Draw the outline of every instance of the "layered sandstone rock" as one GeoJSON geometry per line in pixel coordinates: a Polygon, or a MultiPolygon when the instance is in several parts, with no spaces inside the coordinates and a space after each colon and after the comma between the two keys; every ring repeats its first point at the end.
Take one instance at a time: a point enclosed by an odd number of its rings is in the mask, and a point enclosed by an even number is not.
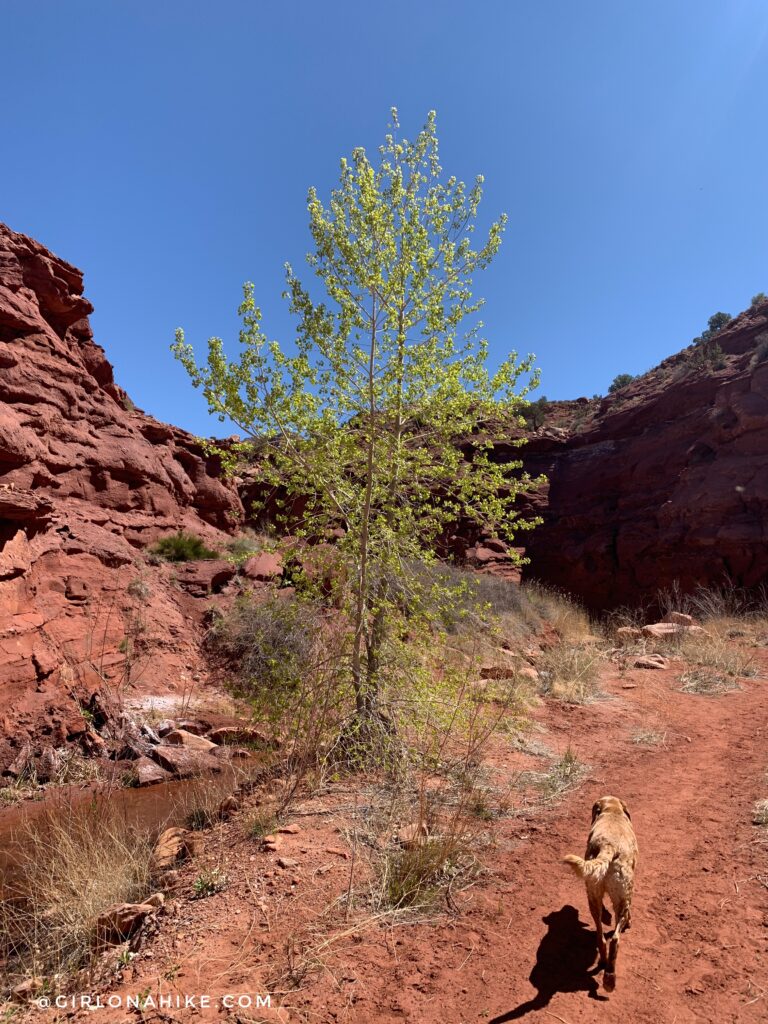
{"type": "Polygon", "coordinates": [[[220,479],[219,467],[190,435],[137,411],[114,381],[111,366],[91,335],[81,273],[31,239],[0,226],[0,771],[13,761],[29,738],[58,745],[82,731],[79,700],[104,686],[127,694],[138,688],[183,688],[201,668],[197,642],[204,598],[233,575],[226,566],[188,572],[146,564],[141,552],[157,537],[183,527],[202,536],[211,547],[220,546],[243,508],[236,493],[220,479]],[[177,588],[176,576],[189,585],[177,588]]]}
{"type": "Polygon", "coordinates": [[[563,425],[539,429],[525,450],[526,469],[547,474],[551,483],[532,502],[545,523],[525,539],[531,563],[526,573],[571,591],[596,609],[651,600],[658,590],[678,582],[683,590],[723,583],[727,578],[739,586],[755,588],[768,580],[768,302],[737,316],[716,339],[724,353],[724,366],[696,368],[691,361],[692,349],[677,354],[615,395],[596,403],[570,403],[570,409],[557,408],[555,421],[563,425]]]}

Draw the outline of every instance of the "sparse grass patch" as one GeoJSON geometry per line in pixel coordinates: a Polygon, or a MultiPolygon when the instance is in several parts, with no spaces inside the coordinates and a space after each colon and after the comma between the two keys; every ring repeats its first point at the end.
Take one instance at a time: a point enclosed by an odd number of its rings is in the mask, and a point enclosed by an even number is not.
{"type": "Polygon", "coordinates": [[[596,698],[599,692],[599,673],[605,657],[602,651],[592,645],[584,646],[565,643],[559,643],[545,649],[538,665],[542,692],[546,694],[569,703],[585,703],[596,698]]]}
{"type": "Polygon", "coordinates": [[[202,539],[196,535],[182,531],[177,533],[161,538],[151,546],[149,550],[151,554],[162,560],[172,562],[183,562],[218,558],[218,552],[208,548],[202,539]]]}
{"type": "Polygon", "coordinates": [[[700,668],[685,672],[680,678],[682,692],[711,696],[719,695],[740,688],[733,678],[716,671],[705,668],[700,668]]]}
{"type": "Polygon", "coordinates": [[[579,784],[587,770],[587,765],[579,761],[576,755],[569,746],[561,756],[552,762],[546,770],[541,772],[529,771],[522,772],[517,781],[518,788],[528,789],[532,788],[538,795],[540,800],[545,803],[550,803],[559,799],[566,793],[579,784]]]}
{"type": "Polygon", "coordinates": [[[466,876],[476,864],[466,842],[460,834],[450,834],[442,836],[427,837],[423,843],[409,848],[388,851],[381,861],[381,905],[391,910],[425,910],[435,905],[447,886],[460,875],[466,876]]]}
{"type": "Polygon", "coordinates": [[[245,824],[245,829],[248,835],[257,839],[261,838],[274,832],[280,825],[280,819],[276,812],[276,807],[273,805],[265,805],[255,809],[248,817],[245,824]]]}
{"type": "Polygon", "coordinates": [[[632,741],[635,745],[646,747],[663,746],[666,742],[666,734],[652,729],[637,729],[632,735],[632,741]]]}
{"type": "Polygon", "coordinates": [[[30,975],[63,986],[81,970],[93,964],[96,922],[100,914],[116,904],[139,901],[150,893],[150,871],[152,848],[149,835],[123,822],[108,802],[100,801],[74,811],[57,808],[34,823],[23,825],[17,837],[26,857],[21,878],[5,891],[0,905],[0,958],[5,960],[8,979],[30,975]]]}

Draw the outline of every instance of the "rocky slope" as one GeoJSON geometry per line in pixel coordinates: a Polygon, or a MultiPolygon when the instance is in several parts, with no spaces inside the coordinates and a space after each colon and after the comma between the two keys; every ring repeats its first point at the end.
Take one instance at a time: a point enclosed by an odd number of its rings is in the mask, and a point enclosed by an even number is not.
{"type": "Polygon", "coordinates": [[[190,435],[138,412],[113,379],[112,367],[91,335],[81,273],[31,239],[0,226],[0,771],[17,755],[27,739],[45,734],[54,746],[87,729],[79,705],[90,692],[102,688],[166,692],[184,688],[199,669],[196,633],[205,602],[199,599],[233,575],[225,564],[210,562],[177,573],[170,566],[149,566],[138,553],[157,537],[184,527],[216,545],[243,511],[237,493],[219,479],[219,469],[190,435]]]}
{"type": "Polygon", "coordinates": [[[526,467],[533,473],[546,473],[551,483],[533,502],[545,523],[525,540],[531,563],[526,574],[565,588],[597,610],[652,599],[657,590],[678,581],[683,589],[720,584],[727,578],[742,587],[755,588],[768,581],[768,302],[737,316],[716,339],[724,355],[714,365],[696,366],[693,347],[674,355],[615,395],[596,402],[557,403],[548,424],[535,433],[525,451],[526,467]]]}

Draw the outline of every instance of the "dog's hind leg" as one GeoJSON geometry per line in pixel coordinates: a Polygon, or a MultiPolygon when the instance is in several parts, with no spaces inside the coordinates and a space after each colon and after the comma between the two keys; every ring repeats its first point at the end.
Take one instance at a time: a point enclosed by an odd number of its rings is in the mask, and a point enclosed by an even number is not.
{"type": "Polygon", "coordinates": [[[602,920],[603,912],[603,904],[602,897],[595,892],[588,892],[588,898],[590,910],[594,920],[597,934],[597,943],[600,961],[601,963],[605,963],[607,959],[607,954],[606,945],[603,932],[603,924],[602,920]]]}
{"type": "Polygon", "coordinates": [[[610,992],[615,989],[616,981],[616,964],[618,953],[620,936],[622,931],[630,925],[630,906],[629,901],[623,901],[615,909],[617,921],[616,927],[609,943],[603,982],[605,990],[610,992]]]}

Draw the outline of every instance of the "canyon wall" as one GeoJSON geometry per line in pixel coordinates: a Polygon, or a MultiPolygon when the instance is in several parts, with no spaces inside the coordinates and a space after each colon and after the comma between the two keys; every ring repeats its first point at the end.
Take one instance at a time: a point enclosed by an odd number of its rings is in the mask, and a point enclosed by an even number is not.
{"type": "Polygon", "coordinates": [[[25,737],[45,731],[57,742],[83,730],[82,700],[101,686],[126,691],[183,688],[202,670],[198,649],[201,595],[208,593],[215,571],[211,564],[191,574],[148,564],[140,553],[156,537],[186,527],[215,545],[243,512],[236,490],[221,481],[218,466],[191,436],[135,410],[127,396],[114,382],[112,368],[91,334],[81,272],[33,241],[0,225],[0,769],[25,737]]]}
{"type": "Polygon", "coordinates": [[[525,573],[574,593],[595,610],[652,600],[658,589],[677,583],[685,590],[731,581],[741,587],[756,588],[768,581],[768,302],[737,316],[715,340],[723,352],[714,365],[696,365],[693,347],[673,356],[617,393],[601,401],[556,404],[554,419],[561,426],[546,425],[535,433],[525,451],[526,468],[534,474],[547,473],[550,483],[531,503],[545,522],[525,539],[531,563],[525,573]]]}

